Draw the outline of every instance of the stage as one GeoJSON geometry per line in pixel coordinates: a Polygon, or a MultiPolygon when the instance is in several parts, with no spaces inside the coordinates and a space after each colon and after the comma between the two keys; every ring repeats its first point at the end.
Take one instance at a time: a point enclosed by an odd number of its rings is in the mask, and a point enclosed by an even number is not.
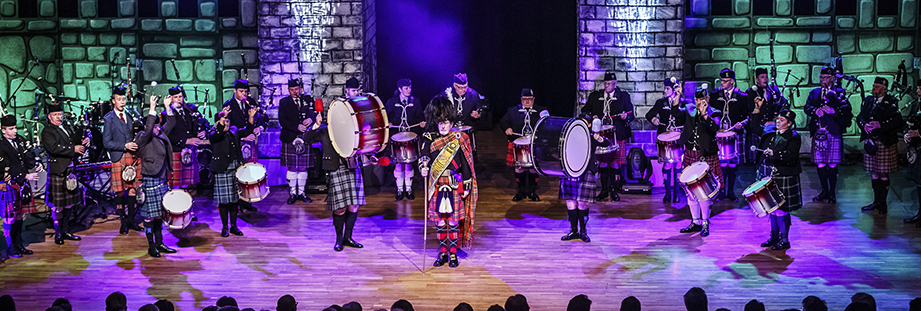
{"type": "MultiPolygon", "coordinates": [[[[241,308],[273,309],[279,296],[291,293],[299,302],[299,310],[315,310],[356,300],[367,310],[387,308],[398,299],[408,299],[419,310],[449,310],[464,300],[480,311],[519,292],[527,297],[532,310],[563,310],[571,297],[583,293],[591,299],[596,310],[616,310],[625,296],[637,296],[646,310],[684,310],[682,295],[694,285],[706,289],[711,310],[722,308],[741,310],[749,299],[762,300],[770,311],[797,307],[808,294],[824,299],[831,310],[843,310],[854,293],[865,292],[874,295],[880,310],[907,309],[910,299],[921,295],[918,283],[921,267],[921,229],[901,222],[916,211],[916,193],[902,172],[894,175],[892,184],[901,199],[890,193],[890,215],[861,213],[858,208],[870,201],[869,179],[860,162],[843,166],[837,205],[808,203],[793,215],[790,251],[769,251],[758,246],[770,232],[767,218],[758,219],[741,203],[715,203],[709,238],[678,232],[691,218],[683,204],[664,204],[660,187],[651,195],[622,195],[623,201],[593,204],[588,225],[592,243],[559,240],[568,229],[564,204],[557,199],[558,178],[540,178],[541,202],[512,202],[514,175],[505,165],[505,137],[497,130],[478,133],[479,204],[476,213],[475,248],[463,250],[459,268],[431,267],[439,245],[429,222],[427,251],[423,254],[422,190],[417,181],[416,200],[394,203],[393,188],[367,188],[368,204],[361,209],[354,236],[366,248],[332,251],[335,235],[322,195],[313,195],[315,203],[286,205],[287,188],[275,186],[265,202],[256,203],[259,212],[242,214],[240,225],[245,236],[222,238],[216,205],[208,197],[196,196],[194,211],[199,220],[187,229],[165,233],[166,245],[178,245],[179,253],[153,259],[146,254],[146,240],[141,232],[118,235],[118,219],[99,219],[90,230],[78,233],[84,240],[57,246],[49,237],[42,243],[26,237],[35,255],[9,259],[0,264],[0,293],[13,295],[20,310],[43,310],[59,297],[69,298],[75,310],[102,310],[106,295],[116,290],[127,294],[130,311],[159,299],[170,299],[182,310],[200,310],[225,295],[235,297],[241,308]]],[[[804,201],[809,201],[818,192],[814,166],[804,165],[804,201]]],[[[753,180],[753,167],[741,168],[738,195],[753,180]]]]}

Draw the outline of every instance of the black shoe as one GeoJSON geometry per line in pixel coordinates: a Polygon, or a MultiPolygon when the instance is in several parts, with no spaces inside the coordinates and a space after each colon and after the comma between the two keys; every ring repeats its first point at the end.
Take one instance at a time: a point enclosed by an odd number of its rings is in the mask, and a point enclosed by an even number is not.
{"type": "Polygon", "coordinates": [[[874,202],[865,206],[861,207],[861,211],[870,211],[874,210],[878,208],[878,204],[874,202]]]}
{"type": "Polygon", "coordinates": [[[827,199],[828,199],[829,195],[824,191],[812,198],[812,201],[815,202],[823,201],[827,199]]]}
{"type": "Polygon", "coordinates": [[[243,201],[241,200],[239,205],[241,210],[245,210],[253,212],[256,212],[257,210],[258,209],[254,206],[253,206],[251,202],[243,201]]]}
{"type": "Polygon", "coordinates": [[[83,239],[82,238],[78,236],[74,235],[70,233],[65,233],[61,235],[62,239],[67,240],[75,241],[79,241],[83,239]]]}
{"type": "Polygon", "coordinates": [[[406,198],[410,200],[414,200],[415,197],[413,192],[412,191],[408,191],[406,194],[406,198]]]}
{"type": "Polygon", "coordinates": [[[733,193],[729,193],[726,198],[731,201],[734,202],[738,202],[739,200],[737,196],[733,193]]]}
{"type": "Polygon", "coordinates": [[[706,223],[703,225],[701,225],[700,235],[701,237],[705,237],[709,236],[710,233],[709,228],[709,223],[704,222],[706,223]]]}
{"type": "Polygon", "coordinates": [[[122,225],[119,230],[119,234],[127,234],[129,233],[127,224],[122,224],[122,225]]]}
{"type": "Polygon", "coordinates": [[[582,232],[584,233],[580,233],[580,239],[584,242],[591,242],[591,240],[587,234],[587,233],[582,232]]]}
{"type": "Polygon", "coordinates": [[[877,208],[878,214],[887,214],[888,210],[888,206],[885,204],[880,204],[877,208]]]}
{"type": "Polygon", "coordinates": [[[226,228],[226,227],[222,229],[221,233],[221,237],[229,237],[228,228],[226,228]]]}
{"type": "Polygon", "coordinates": [[[568,241],[576,239],[579,239],[580,237],[579,233],[574,231],[570,231],[570,232],[562,237],[561,238],[562,241],[568,241]]]}
{"type": "Polygon", "coordinates": [[[904,219],[903,222],[906,223],[917,223],[921,222],[921,211],[919,211],[919,213],[909,218],[904,219]]]}
{"type": "Polygon", "coordinates": [[[672,203],[680,203],[680,196],[678,195],[674,195],[672,199],[672,203]]]}
{"type": "Polygon", "coordinates": [[[665,196],[663,198],[663,203],[667,203],[671,202],[672,198],[671,194],[665,194],[665,196]]]}
{"type": "Polygon", "coordinates": [[[779,242],[772,246],[771,247],[770,249],[773,250],[785,250],[790,248],[791,246],[789,242],[787,241],[779,241],[779,242]]]}
{"type": "Polygon", "coordinates": [[[25,255],[30,255],[34,254],[34,252],[26,248],[20,244],[17,244],[15,247],[18,253],[25,255]]]}
{"type": "Polygon", "coordinates": [[[519,193],[512,198],[512,201],[516,201],[515,202],[523,200],[525,196],[523,194],[519,193]]]}
{"type": "Polygon", "coordinates": [[[54,239],[55,244],[59,245],[63,245],[65,243],[63,238],[61,234],[55,232],[54,239]]]}
{"type": "Polygon", "coordinates": [[[702,226],[693,222],[686,227],[681,229],[680,232],[681,233],[687,233],[696,232],[700,232],[702,228],[702,226]]]}
{"type": "Polygon", "coordinates": [[[152,257],[161,257],[160,253],[156,247],[149,247],[148,250],[148,254],[152,257]]]}
{"type": "Polygon", "coordinates": [[[617,192],[612,192],[611,195],[611,200],[614,201],[619,201],[621,200],[617,192]]]}
{"type": "Polygon", "coordinates": [[[761,247],[770,247],[776,244],[780,241],[780,237],[773,231],[772,230],[770,238],[766,241],[762,243],[761,242],[761,247]]]}
{"type": "Polygon", "coordinates": [[[286,202],[288,205],[292,205],[293,204],[297,201],[298,197],[297,195],[293,194],[289,194],[289,197],[286,202]]]}
{"type": "Polygon", "coordinates": [[[334,245],[334,250],[337,252],[341,252],[343,249],[342,243],[338,242],[334,245]]]}
{"type": "Polygon", "coordinates": [[[404,192],[400,191],[399,190],[396,194],[396,201],[401,201],[404,197],[404,192]]]}
{"type": "Polygon", "coordinates": [[[129,220],[128,227],[128,229],[140,232],[141,231],[145,230],[135,223],[133,221],[129,220]]]}
{"type": "Polygon", "coordinates": [[[342,242],[342,246],[345,246],[355,248],[363,248],[363,245],[359,243],[358,243],[352,239],[348,239],[342,242]]]}
{"type": "Polygon", "coordinates": [[[440,252],[433,264],[434,267],[438,267],[442,266],[449,261],[449,258],[448,253],[444,252],[440,252]]]}
{"type": "Polygon", "coordinates": [[[300,196],[299,194],[299,199],[301,200],[305,203],[312,203],[312,199],[305,194],[301,194],[300,196]]]}
{"type": "Polygon", "coordinates": [[[836,197],[835,195],[829,195],[826,200],[826,203],[833,204],[835,204],[837,202],[836,197]]]}
{"type": "Polygon", "coordinates": [[[603,191],[596,197],[596,201],[601,201],[608,197],[608,193],[607,191],[603,191]]]}
{"type": "Polygon", "coordinates": [[[455,253],[451,253],[449,256],[449,267],[452,268],[456,268],[459,264],[459,262],[456,254],[455,253]]]}
{"type": "Polygon", "coordinates": [[[231,229],[230,227],[229,233],[230,233],[237,236],[243,236],[243,234],[238,228],[234,227],[232,227],[231,229]]]}
{"type": "Polygon", "coordinates": [[[8,256],[12,258],[19,258],[23,256],[23,255],[19,253],[17,249],[14,247],[9,247],[7,253],[8,251],[8,256]]]}
{"type": "Polygon", "coordinates": [[[536,193],[532,193],[527,197],[532,201],[541,201],[539,197],[536,193]]]}
{"type": "Polygon", "coordinates": [[[175,253],[178,251],[174,249],[172,249],[163,244],[160,244],[156,246],[156,249],[161,253],[175,253]]]}

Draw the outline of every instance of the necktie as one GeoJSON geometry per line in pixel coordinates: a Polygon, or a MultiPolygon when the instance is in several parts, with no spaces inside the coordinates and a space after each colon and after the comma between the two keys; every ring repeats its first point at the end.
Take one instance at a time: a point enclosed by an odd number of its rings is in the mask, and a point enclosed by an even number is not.
{"type": "Polygon", "coordinates": [[[119,115],[120,119],[124,122],[126,122],[126,120],[124,116],[124,113],[119,113],[119,115]]]}
{"type": "Polygon", "coordinates": [[[11,143],[15,150],[16,148],[18,151],[18,146],[14,140],[10,140],[11,143]]]}

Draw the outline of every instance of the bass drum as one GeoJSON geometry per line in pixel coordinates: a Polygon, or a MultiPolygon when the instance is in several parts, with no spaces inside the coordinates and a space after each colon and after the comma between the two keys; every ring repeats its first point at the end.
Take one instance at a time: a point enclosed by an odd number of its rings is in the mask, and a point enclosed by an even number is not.
{"type": "Polygon", "coordinates": [[[531,156],[535,168],[540,174],[570,178],[579,178],[588,168],[592,151],[591,137],[587,123],[581,119],[558,117],[546,117],[537,122],[531,141],[531,156]]]}
{"type": "Polygon", "coordinates": [[[337,99],[330,104],[327,115],[328,133],[334,149],[341,157],[348,158],[358,154],[376,153],[384,150],[390,138],[387,115],[384,105],[376,95],[371,94],[345,99],[337,99]]]}

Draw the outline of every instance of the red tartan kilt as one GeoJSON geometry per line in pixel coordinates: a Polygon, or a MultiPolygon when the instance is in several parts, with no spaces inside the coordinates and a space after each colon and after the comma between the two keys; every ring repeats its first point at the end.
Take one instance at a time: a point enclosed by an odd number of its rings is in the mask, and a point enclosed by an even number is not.
{"type": "Polygon", "coordinates": [[[694,163],[699,162],[706,162],[709,166],[709,171],[716,176],[717,180],[722,182],[723,178],[718,155],[704,156],[698,151],[689,150],[685,150],[685,152],[683,155],[682,166],[682,170],[687,167],[694,163]]]}
{"type": "Polygon", "coordinates": [[[596,154],[597,160],[601,163],[615,164],[624,165],[626,164],[627,150],[627,140],[621,140],[617,142],[619,147],[618,149],[612,152],[604,154],[596,154]]]}
{"type": "Polygon", "coordinates": [[[33,199],[28,197],[28,202],[23,202],[22,198],[19,198],[19,186],[7,185],[8,190],[4,192],[2,196],[3,212],[1,216],[5,219],[10,218],[17,219],[21,219],[24,214],[37,212],[33,199]]]}
{"type": "Polygon", "coordinates": [[[140,184],[141,174],[141,161],[137,161],[135,180],[129,183],[123,181],[122,174],[125,167],[130,165],[135,161],[135,157],[133,154],[125,152],[120,160],[112,164],[110,182],[111,190],[117,195],[119,195],[127,189],[134,188],[140,184]]]}
{"type": "Polygon", "coordinates": [[[194,159],[190,165],[186,166],[181,163],[181,152],[173,152],[171,162],[173,170],[170,174],[169,181],[169,186],[172,188],[194,185],[199,182],[199,177],[198,172],[200,164],[194,159]]]}
{"type": "MultiPolygon", "coordinates": [[[[466,218],[464,207],[463,191],[463,184],[459,182],[458,187],[454,192],[453,205],[454,212],[450,213],[448,219],[457,222],[466,218]]],[[[430,220],[436,221],[442,218],[441,214],[439,213],[436,205],[437,201],[437,193],[434,193],[429,201],[428,215],[430,220]]],[[[454,176],[440,176],[435,187],[436,191],[442,185],[446,185],[451,183],[451,179],[454,176]]]]}
{"type": "Polygon", "coordinates": [[[508,144],[506,161],[508,167],[515,167],[514,162],[514,146],[513,142],[509,142],[508,144]]]}

